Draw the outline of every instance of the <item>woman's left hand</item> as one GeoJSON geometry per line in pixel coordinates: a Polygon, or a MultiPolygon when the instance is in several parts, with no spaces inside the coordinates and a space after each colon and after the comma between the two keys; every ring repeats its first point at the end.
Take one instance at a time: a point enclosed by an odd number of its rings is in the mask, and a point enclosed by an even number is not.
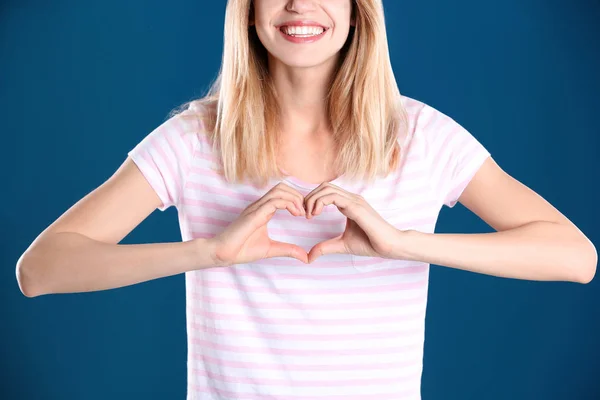
{"type": "Polygon", "coordinates": [[[401,231],[396,228],[383,219],[367,202],[362,196],[348,192],[330,183],[326,182],[315,189],[305,197],[305,207],[308,219],[320,214],[324,206],[334,204],[347,219],[345,230],[341,235],[316,244],[310,251],[308,255],[309,264],[321,255],[338,253],[387,258],[396,258],[394,252],[398,247],[401,231]]]}

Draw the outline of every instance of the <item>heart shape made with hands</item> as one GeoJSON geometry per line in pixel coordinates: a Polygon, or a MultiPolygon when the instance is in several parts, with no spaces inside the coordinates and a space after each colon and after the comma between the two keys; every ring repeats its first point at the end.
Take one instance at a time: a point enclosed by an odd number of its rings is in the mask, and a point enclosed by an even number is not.
{"type": "Polygon", "coordinates": [[[375,210],[369,204],[362,196],[349,192],[329,182],[324,182],[304,197],[305,218],[310,219],[320,214],[325,206],[334,204],[347,219],[344,232],[338,236],[321,242],[312,247],[307,255],[309,264],[320,256],[328,254],[351,254],[355,255],[388,258],[396,258],[394,251],[398,249],[399,237],[402,232],[389,223],[375,210]]]}

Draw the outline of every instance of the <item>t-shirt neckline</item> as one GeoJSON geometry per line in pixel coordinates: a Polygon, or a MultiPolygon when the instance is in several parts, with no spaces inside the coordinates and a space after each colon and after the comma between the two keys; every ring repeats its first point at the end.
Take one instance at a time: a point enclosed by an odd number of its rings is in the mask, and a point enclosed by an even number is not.
{"type": "MultiPolygon", "coordinates": [[[[321,183],[313,183],[307,182],[295,176],[288,174],[287,171],[280,167],[280,171],[286,176],[282,180],[293,185],[300,188],[311,191],[321,185],[321,183]]],[[[330,183],[337,186],[341,187],[346,186],[346,183],[344,182],[345,174],[343,174],[332,180],[328,181],[330,183]]]]}

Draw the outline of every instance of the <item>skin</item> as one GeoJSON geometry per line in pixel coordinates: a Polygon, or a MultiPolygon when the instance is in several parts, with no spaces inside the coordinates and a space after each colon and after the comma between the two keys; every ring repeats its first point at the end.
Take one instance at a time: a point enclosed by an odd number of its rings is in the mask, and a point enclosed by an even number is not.
{"type": "Polygon", "coordinates": [[[319,1],[307,0],[296,1],[280,0],[254,0],[254,20],[249,23],[255,26],[258,37],[269,53],[269,70],[279,97],[282,111],[282,128],[281,135],[284,141],[300,142],[308,147],[324,135],[328,135],[326,109],[324,100],[327,88],[327,83],[331,76],[340,51],[348,37],[350,26],[355,23],[351,20],[352,0],[323,0],[319,1]],[[318,22],[330,28],[323,38],[314,43],[304,44],[291,43],[283,38],[276,25],[289,20],[310,20],[318,22]]]}
{"type": "MultiPolygon", "coordinates": [[[[307,153],[314,154],[316,159],[326,159],[332,148],[331,134],[328,130],[325,97],[327,86],[339,57],[339,53],[348,38],[350,27],[354,25],[351,0],[296,1],[278,0],[254,0],[254,18],[248,23],[255,27],[259,39],[268,52],[269,69],[279,98],[282,111],[282,130],[279,137],[292,151],[281,150],[286,161],[286,170],[293,172],[296,166],[316,165],[314,160],[303,159],[307,153]],[[329,28],[324,37],[315,43],[300,44],[292,43],[283,38],[278,27],[281,23],[291,20],[311,20],[329,28]]],[[[348,207],[344,200],[360,199],[336,186],[337,193],[341,196],[334,200],[329,192],[315,189],[305,200],[298,191],[285,185],[281,185],[244,211],[238,220],[216,238],[216,258],[221,265],[228,265],[255,258],[266,258],[282,252],[305,262],[311,261],[326,250],[339,253],[348,252],[359,255],[383,256],[391,245],[377,240],[382,234],[377,234],[373,243],[355,221],[349,218],[347,231],[341,240],[319,244],[308,255],[298,246],[272,241],[267,237],[266,224],[278,208],[287,208],[295,216],[300,208],[305,218],[313,217],[304,207],[310,197],[327,196],[319,204],[320,208],[324,201],[332,201],[340,208],[348,207]],[[280,201],[278,205],[269,199],[291,196],[296,200],[295,207],[280,201]],[[249,231],[244,235],[239,235],[243,225],[256,227],[257,231],[249,231]],[[267,211],[258,210],[261,205],[269,207],[267,211]]],[[[393,230],[364,200],[361,205],[369,209],[371,217],[377,218],[381,233],[393,230]]],[[[322,180],[322,174],[315,174],[305,179],[312,182],[322,180]]],[[[352,213],[353,207],[347,216],[362,219],[358,214],[352,213]]],[[[371,230],[376,227],[371,221],[371,230]]]]}
{"type": "MultiPolygon", "coordinates": [[[[111,177],[72,206],[38,236],[17,261],[16,276],[22,293],[29,298],[45,294],[94,291],[115,288],[195,270],[277,256],[294,257],[308,263],[325,254],[341,253],[420,261],[494,276],[533,280],[567,281],[589,283],[595,275],[598,258],[595,246],[574,224],[541,196],[507,173],[490,157],[483,164],[458,200],[497,232],[474,234],[432,234],[415,231],[401,231],[388,224],[360,197],[327,182],[322,172],[310,170],[309,182],[324,182],[305,197],[285,184],[279,184],[251,205],[220,235],[209,239],[200,238],[185,242],[126,245],[118,243],[162,204],[160,198],[132,160],[128,157],[111,177]],[[308,253],[296,245],[271,241],[264,227],[277,209],[285,209],[297,217],[311,218],[329,204],[334,204],[348,219],[344,234],[318,244],[308,253]]],[[[293,161],[285,168],[294,175],[294,165],[307,166],[305,154],[330,145],[323,100],[327,80],[350,25],[350,0],[293,1],[277,0],[255,0],[257,33],[270,53],[269,62],[283,110],[283,137],[296,151],[287,152],[284,157],[293,161]],[[286,18],[315,20],[331,26],[331,33],[315,44],[297,46],[280,38],[274,26],[286,18]]]]}
{"type": "MultiPolygon", "coordinates": [[[[481,234],[432,234],[409,230],[401,231],[388,224],[363,198],[327,182],[321,184],[305,197],[300,197],[307,219],[320,213],[325,205],[333,204],[348,218],[345,231],[340,236],[315,245],[306,256],[309,263],[326,254],[340,253],[422,261],[490,275],[537,280],[562,280],[587,283],[594,277],[598,258],[596,249],[589,239],[567,218],[538,194],[502,170],[490,156],[484,163],[460,198],[460,202],[494,228],[498,232],[481,234]]],[[[254,21],[260,39],[269,52],[270,69],[274,77],[284,113],[284,130],[281,134],[292,142],[300,142],[296,149],[308,146],[318,138],[318,133],[325,124],[323,95],[338,52],[344,42],[351,24],[351,4],[349,0],[311,1],[257,0],[254,21]],[[332,27],[331,34],[316,43],[298,47],[282,39],[275,25],[292,17],[310,19],[332,27]]],[[[276,243],[277,249],[303,260],[304,253],[298,246],[276,243]]],[[[299,193],[290,188],[284,188],[290,201],[299,201],[299,193]]],[[[263,220],[265,224],[275,211],[274,207],[263,220]]],[[[299,157],[293,151],[287,157],[299,157]]]]}

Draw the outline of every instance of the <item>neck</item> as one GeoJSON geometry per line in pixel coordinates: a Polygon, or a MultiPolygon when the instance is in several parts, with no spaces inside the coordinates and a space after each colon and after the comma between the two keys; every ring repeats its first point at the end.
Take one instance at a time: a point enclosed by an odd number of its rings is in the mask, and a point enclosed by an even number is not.
{"type": "Polygon", "coordinates": [[[286,66],[274,58],[269,58],[269,68],[281,110],[281,134],[284,138],[290,135],[305,138],[320,136],[325,132],[329,132],[329,119],[327,113],[327,95],[331,78],[335,68],[335,57],[317,66],[304,68],[286,66]]]}

